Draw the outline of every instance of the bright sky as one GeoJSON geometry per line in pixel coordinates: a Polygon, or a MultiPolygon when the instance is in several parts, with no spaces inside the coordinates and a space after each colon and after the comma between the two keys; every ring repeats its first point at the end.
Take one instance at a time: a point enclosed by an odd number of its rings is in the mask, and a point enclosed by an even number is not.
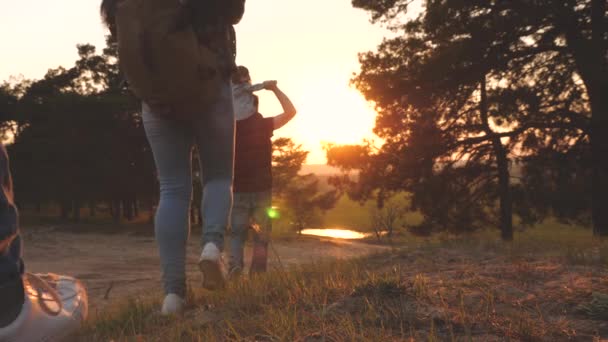
{"type": "MultiPolygon", "coordinates": [[[[352,8],[350,0],[248,0],[244,20],[237,26],[238,44],[238,63],[245,65],[250,69],[254,83],[273,78],[279,81],[279,86],[292,100],[298,110],[297,117],[274,136],[290,137],[311,152],[306,163],[313,164],[326,163],[321,143],[332,142],[340,144],[359,143],[364,138],[372,137],[375,113],[358,92],[349,86],[349,80],[359,69],[357,53],[375,49],[387,32],[369,23],[368,13],[352,8]]],[[[49,68],[72,65],[76,58],[75,44],[90,43],[102,48],[105,31],[101,25],[98,13],[99,0],[0,0],[0,81],[6,80],[12,75],[22,75],[27,78],[42,78],[49,68]]],[[[260,93],[260,110],[265,117],[280,114],[281,108],[271,93],[260,93]]]]}

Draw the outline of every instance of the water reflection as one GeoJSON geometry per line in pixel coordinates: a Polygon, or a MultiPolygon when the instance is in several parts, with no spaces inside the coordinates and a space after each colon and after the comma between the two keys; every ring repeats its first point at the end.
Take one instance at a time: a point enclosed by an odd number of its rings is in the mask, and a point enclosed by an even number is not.
{"type": "Polygon", "coordinates": [[[300,232],[304,235],[318,236],[323,237],[329,237],[341,239],[362,239],[370,235],[356,231],[343,229],[305,229],[300,232]]]}

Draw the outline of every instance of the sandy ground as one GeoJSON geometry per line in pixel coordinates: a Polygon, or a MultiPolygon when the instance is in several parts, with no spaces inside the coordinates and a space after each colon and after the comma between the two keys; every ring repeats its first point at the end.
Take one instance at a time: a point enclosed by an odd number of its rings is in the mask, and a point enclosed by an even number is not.
{"type": "MultiPolygon", "coordinates": [[[[128,233],[121,234],[73,233],[51,227],[23,229],[25,249],[24,257],[28,273],[54,273],[75,276],[83,282],[88,290],[90,307],[93,314],[107,306],[126,297],[161,292],[159,261],[155,240],[150,236],[140,236],[128,233]]],[[[269,251],[270,256],[269,267],[287,267],[326,258],[351,258],[383,251],[387,248],[353,241],[309,238],[304,237],[287,241],[274,241],[274,250],[269,251]]],[[[197,286],[200,279],[200,274],[196,265],[200,250],[198,236],[191,236],[188,248],[187,272],[190,286],[197,286]]],[[[246,260],[250,258],[250,251],[247,247],[246,260]]]]}

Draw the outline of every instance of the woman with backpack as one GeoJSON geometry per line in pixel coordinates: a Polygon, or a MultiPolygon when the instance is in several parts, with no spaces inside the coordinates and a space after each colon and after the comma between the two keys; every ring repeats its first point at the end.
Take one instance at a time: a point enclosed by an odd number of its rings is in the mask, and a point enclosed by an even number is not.
{"type": "Polygon", "coordinates": [[[160,199],[155,220],[155,232],[160,254],[163,284],[166,296],[162,308],[163,315],[183,313],[186,290],[186,246],[190,231],[189,211],[192,194],[191,153],[195,144],[199,154],[203,191],[202,206],[203,227],[199,267],[203,275],[203,288],[216,289],[225,285],[220,255],[224,245],[224,235],[231,215],[235,124],[230,77],[234,68],[235,44],[233,25],[239,22],[244,10],[244,0],[189,0],[103,0],[102,14],[110,30],[117,35],[120,65],[132,91],[142,100],[143,125],[154,156],[160,185],[160,199]]]}

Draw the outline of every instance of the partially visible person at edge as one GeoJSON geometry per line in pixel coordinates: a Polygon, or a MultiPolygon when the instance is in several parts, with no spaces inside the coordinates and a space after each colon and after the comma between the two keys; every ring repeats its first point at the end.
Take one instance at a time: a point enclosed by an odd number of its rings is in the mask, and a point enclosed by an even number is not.
{"type": "Polygon", "coordinates": [[[0,144],[0,297],[0,341],[5,342],[38,341],[61,341],[72,336],[78,329],[87,316],[88,308],[86,292],[81,283],[73,278],[51,274],[30,274],[24,272],[24,264],[22,258],[22,242],[19,232],[19,217],[13,196],[13,189],[8,157],[5,147],[0,144]]]}
{"type": "MultiPolygon", "coordinates": [[[[165,295],[161,311],[162,315],[183,314],[187,289],[186,282],[186,248],[190,230],[189,211],[192,195],[192,174],[191,167],[193,146],[196,145],[200,163],[203,192],[201,208],[203,221],[199,265],[203,278],[203,287],[210,289],[222,288],[225,282],[221,258],[224,242],[224,237],[231,213],[235,123],[232,99],[231,72],[222,73],[223,80],[220,84],[219,95],[211,106],[202,111],[199,115],[187,121],[177,121],[155,112],[144,102],[142,106],[143,126],[153,153],[160,186],[160,198],[154,222],[161,263],[162,277],[165,295]]],[[[233,30],[231,25],[226,25],[220,28],[232,32],[228,34],[218,34],[223,56],[231,59],[227,64],[234,64],[235,50],[235,41],[231,41],[233,30]]],[[[109,24],[110,31],[116,31],[116,27],[109,24]]],[[[104,0],[104,2],[116,2],[116,0],[104,0]]]]}
{"type": "MultiPolygon", "coordinates": [[[[258,105],[256,96],[255,111],[237,113],[234,191],[234,203],[232,212],[229,266],[229,278],[233,279],[237,278],[242,274],[244,267],[244,245],[251,227],[254,231],[253,255],[251,261],[250,274],[265,272],[267,267],[268,245],[272,227],[270,218],[267,212],[271,207],[272,195],[272,140],[273,132],[287,124],[296,114],[296,109],[290,100],[279,88],[276,81],[265,81],[264,88],[274,93],[282,107],[283,113],[273,117],[263,117],[257,110],[258,105]]],[[[250,83],[249,71],[244,67],[238,67],[238,74],[232,79],[244,83],[250,83]]]]}

